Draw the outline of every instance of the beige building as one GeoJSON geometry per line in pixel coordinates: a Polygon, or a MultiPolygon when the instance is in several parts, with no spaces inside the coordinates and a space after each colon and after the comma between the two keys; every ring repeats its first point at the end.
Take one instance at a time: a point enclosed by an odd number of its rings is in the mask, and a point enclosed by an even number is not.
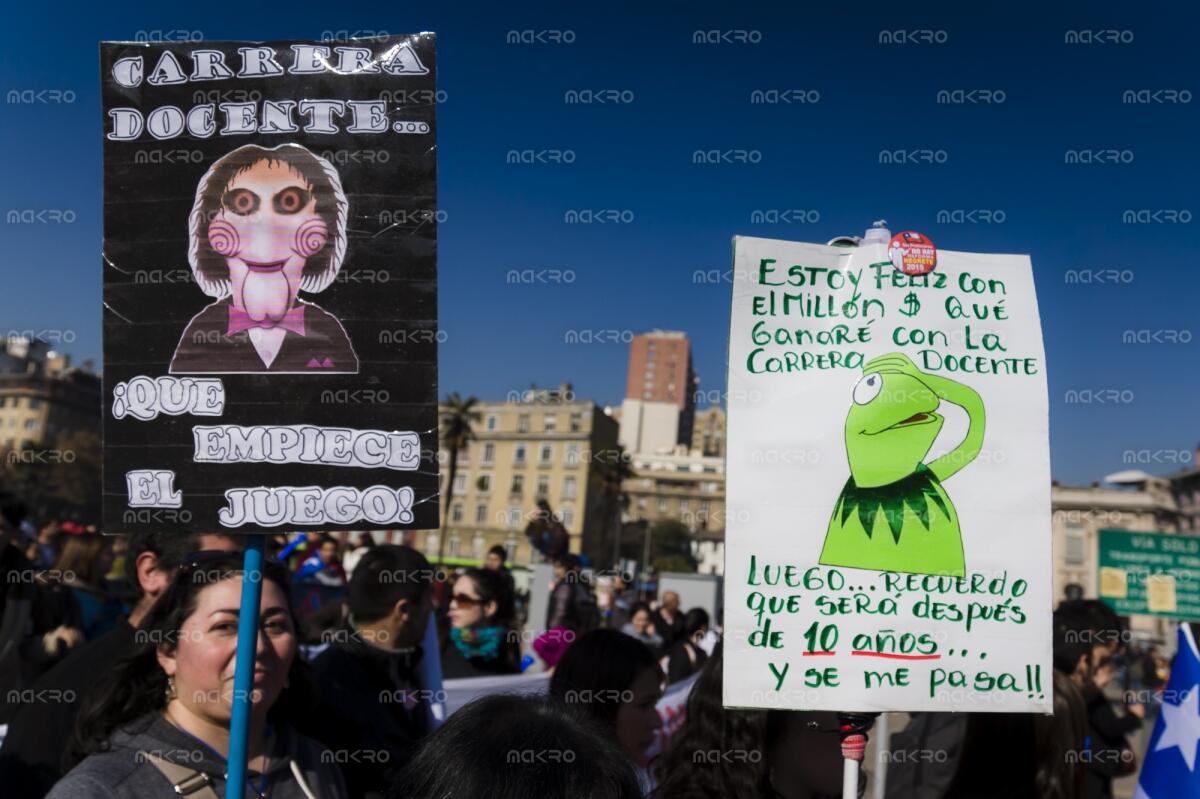
{"type": "Polygon", "coordinates": [[[691,449],[697,451],[706,456],[725,457],[725,434],[726,418],[723,409],[715,404],[696,412],[692,438],[691,449]]]}
{"type": "Polygon", "coordinates": [[[635,475],[624,482],[623,490],[629,499],[624,521],[645,521],[650,524],[662,518],[676,519],[684,523],[693,534],[693,553],[700,563],[699,571],[703,573],[722,573],[725,520],[725,488],[724,459],[677,447],[673,454],[633,454],[631,465],[635,475]]]}
{"type": "Polygon", "coordinates": [[[1063,598],[1068,585],[1080,585],[1085,597],[1098,597],[1098,569],[1099,531],[1103,529],[1120,529],[1138,532],[1179,532],[1179,514],[1168,480],[1138,472],[1123,472],[1107,477],[1107,485],[1077,486],[1052,485],[1052,527],[1054,560],[1053,595],[1055,604],[1063,598]]]}
{"type": "MultiPolygon", "coordinates": [[[[474,439],[460,455],[448,517],[444,522],[447,536],[445,552],[448,557],[482,558],[490,547],[499,544],[508,550],[510,563],[529,564],[535,556],[524,532],[540,499],[546,499],[569,533],[572,552],[588,552],[599,546],[594,539],[602,528],[600,488],[596,465],[616,455],[617,425],[595,402],[574,399],[568,384],[556,391],[532,391],[511,401],[479,403],[480,421],[473,427],[474,439]]],[[[439,531],[423,531],[414,542],[430,555],[437,555],[439,531]]],[[[449,453],[440,451],[443,493],[447,490],[449,453]]]]}
{"type": "Polygon", "coordinates": [[[71,367],[69,356],[51,351],[43,342],[14,337],[0,338],[0,450],[25,450],[52,447],[59,436],[81,431],[100,432],[100,377],[90,370],[71,367]]]}
{"type": "MultiPolygon", "coordinates": [[[[1068,586],[1078,586],[1084,598],[1098,598],[1099,531],[1105,529],[1118,529],[1139,532],[1181,533],[1181,515],[1169,480],[1136,470],[1109,475],[1105,485],[1094,484],[1087,487],[1052,485],[1052,526],[1054,561],[1053,574],[1053,601],[1056,606],[1065,597],[1068,586]]],[[[1131,632],[1157,638],[1171,644],[1172,638],[1168,620],[1151,616],[1130,616],[1131,632]]]]}

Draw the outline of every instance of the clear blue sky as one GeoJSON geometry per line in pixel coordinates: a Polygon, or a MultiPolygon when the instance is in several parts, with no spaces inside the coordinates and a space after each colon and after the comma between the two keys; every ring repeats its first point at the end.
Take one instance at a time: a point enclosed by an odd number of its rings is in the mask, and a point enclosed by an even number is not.
{"type": "Polygon", "coordinates": [[[569,380],[583,397],[618,403],[624,388],[627,347],[620,343],[566,344],[566,331],[686,330],[692,340],[702,390],[723,389],[730,286],[693,283],[695,272],[729,268],[731,235],[742,234],[811,241],[862,231],[875,217],[886,217],[894,229],[921,229],[946,249],[1032,254],[1047,345],[1054,477],[1085,483],[1122,468],[1125,450],[1147,450],[1157,460],[1141,467],[1160,474],[1177,469],[1161,451],[1192,451],[1200,437],[1196,420],[1200,343],[1121,344],[1125,329],[1174,330],[1198,337],[1200,222],[1122,224],[1124,209],[1200,211],[1196,134],[1199,101],[1122,104],[1125,89],[1200,91],[1194,60],[1197,12],[1166,3],[1002,6],[871,4],[785,10],[775,3],[688,3],[650,12],[640,3],[567,8],[562,4],[297,2],[228,4],[20,5],[10,12],[2,64],[4,89],[74,91],[74,103],[5,104],[0,120],[7,170],[0,187],[2,209],[70,209],[75,223],[3,224],[6,286],[0,292],[0,329],[70,330],[68,352],[100,360],[101,138],[97,42],[157,30],[197,30],[207,39],[319,38],[324,31],[438,32],[440,150],[440,314],[446,340],[441,350],[440,388],[497,400],[510,391],[569,380]],[[572,164],[506,165],[509,150],[571,150],[572,164]],[[563,224],[569,209],[632,211],[632,224],[563,224]],[[1132,403],[1080,405],[1062,401],[1068,389],[1131,391],[1132,403]],[[943,150],[943,164],[880,165],[880,150],[943,150]],[[1004,103],[936,104],[939,89],[1001,90],[1004,103]],[[751,224],[755,209],[806,209],[820,215],[814,223],[751,224]],[[1130,151],[1132,163],[1067,165],[1067,149],[1130,151]],[[816,91],[816,104],[750,104],[756,89],[816,91]],[[570,89],[631,92],[631,104],[564,104],[570,89]],[[693,165],[694,150],[758,152],[757,164],[693,165]],[[1001,211],[1003,223],[937,224],[941,209],[1001,211]],[[513,270],[572,270],[572,283],[507,284],[513,270]],[[567,31],[568,43],[505,44],[509,30],[567,31]],[[878,44],[880,30],[932,31],[942,44],[878,44]],[[1117,270],[1129,283],[1067,284],[1072,269],[1117,270]],[[743,31],[758,43],[692,44],[696,31],[743,31]],[[1070,29],[1118,40],[1114,43],[1063,44],[1070,29]],[[878,109],[875,125],[847,124],[866,108],[878,109]]]}

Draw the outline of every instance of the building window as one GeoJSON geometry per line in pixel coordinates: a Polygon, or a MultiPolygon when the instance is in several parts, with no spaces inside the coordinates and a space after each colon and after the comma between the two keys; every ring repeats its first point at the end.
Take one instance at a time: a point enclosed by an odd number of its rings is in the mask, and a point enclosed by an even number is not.
{"type": "Polygon", "coordinates": [[[573,476],[567,476],[563,478],[561,499],[566,500],[574,499],[576,496],[576,478],[573,476]]]}
{"type": "Polygon", "coordinates": [[[482,503],[481,504],[477,504],[476,509],[475,522],[478,524],[486,523],[487,519],[487,505],[482,503]]]}
{"type": "Polygon", "coordinates": [[[508,508],[506,521],[508,527],[512,528],[519,527],[521,520],[521,511],[519,506],[511,506],[508,508]]]}
{"type": "Polygon", "coordinates": [[[580,444],[572,442],[566,444],[565,451],[565,464],[571,466],[580,464],[580,444]]]}
{"type": "Polygon", "coordinates": [[[689,500],[685,498],[679,500],[679,509],[681,514],[688,512],[689,508],[689,500]]]}
{"type": "Polygon", "coordinates": [[[552,462],[553,458],[553,446],[550,444],[542,444],[540,448],[539,457],[539,463],[544,464],[548,464],[552,462]]]}
{"type": "Polygon", "coordinates": [[[544,415],[544,432],[555,432],[557,427],[557,415],[552,413],[548,413],[544,415]]]}
{"type": "Polygon", "coordinates": [[[486,443],[483,448],[482,463],[490,465],[494,461],[495,447],[493,443],[486,443]]]}
{"type": "Polygon", "coordinates": [[[453,484],[453,493],[460,495],[466,492],[468,476],[466,473],[459,472],[455,476],[453,484]]]}
{"type": "Polygon", "coordinates": [[[638,497],[636,505],[639,512],[644,512],[646,508],[647,504],[646,497],[641,496],[638,497]]]}
{"type": "Polygon", "coordinates": [[[567,505],[560,508],[558,515],[563,526],[568,528],[572,526],[574,518],[574,511],[573,507],[567,505]]]}
{"type": "Polygon", "coordinates": [[[709,501],[705,500],[700,502],[700,511],[701,517],[706,519],[708,517],[710,510],[710,505],[709,501]]]}
{"type": "Polygon", "coordinates": [[[462,503],[456,503],[452,506],[451,517],[452,522],[457,523],[462,522],[463,512],[463,507],[462,503]]]}
{"type": "Polygon", "coordinates": [[[513,563],[516,555],[517,541],[514,536],[511,535],[506,538],[504,545],[507,555],[506,561],[511,564],[513,563]]]}
{"type": "Polygon", "coordinates": [[[549,496],[550,488],[550,479],[548,475],[539,475],[537,479],[537,487],[536,496],[539,498],[545,498],[549,496]]]}
{"type": "Polygon", "coordinates": [[[1086,540],[1084,530],[1080,527],[1068,527],[1065,532],[1065,547],[1064,560],[1066,564],[1075,565],[1083,565],[1085,561],[1085,548],[1086,540]]]}
{"type": "Polygon", "coordinates": [[[0,408],[6,407],[8,398],[6,397],[0,397],[0,408]]]}
{"type": "Polygon", "coordinates": [[[570,425],[570,432],[581,432],[582,428],[582,413],[574,412],[570,414],[569,427],[570,425]]]}
{"type": "Polygon", "coordinates": [[[476,483],[477,490],[481,493],[488,493],[490,490],[490,474],[481,474],[476,483]]]}
{"type": "Polygon", "coordinates": [[[460,536],[456,533],[452,533],[448,539],[448,555],[451,557],[460,557],[460,536]]]}
{"type": "Polygon", "coordinates": [[[529,414],[522,414],[518,416],[517,432],[522,433],[529,433],[530,419],[529,414]]]}
{"type": "Polygon", "coordinates": [[[489,415],[486,420],[486,431],[494,431],[497,426],[497,417],[494,415],[489,415]]]}
{"type": "Polygon", "coordinates": [[[427,532],[426,539],[425,552],[436,552],[439,547],[439,534],[436,532],[427,532]]]}
{"type": "Polygon", "coordinates": [[[24,429],[30,431],[35,430],[37,426],[37,419],[26,419],[24,425],[24,429]]]}
{"type": "Polygon", "coordinates": [[[32,410],[40,408],[42,404],[42,399],[37,397],[30,397],[28,400],[28,408],[32,410]]]}
{"type": "Polygon", "coordinates": [[[668,499],[665,497],[661,497],[658,499],[657,508],[659,513],[666,513],[668,509],[668,499]]]}
{"type": "Polygon", "coordinates": [[[486,542],[485,538],[482,532],[476,531],[474,535],[472,543],[473,557],[480,559],[483,559],[486,542]]]}
{"type": "Polygon", "coordinates": [[[514,452],[514,463],[522,465],[526,463],[526,445],[523,443],[519,443],[515,445],[514,452]]]}
{"type": "Polygon", "coordinates": [[[510,491],[510,495],[519,496],[523,495],[524,479],[524,475],[520,474],[513,475],[510,491]]]}

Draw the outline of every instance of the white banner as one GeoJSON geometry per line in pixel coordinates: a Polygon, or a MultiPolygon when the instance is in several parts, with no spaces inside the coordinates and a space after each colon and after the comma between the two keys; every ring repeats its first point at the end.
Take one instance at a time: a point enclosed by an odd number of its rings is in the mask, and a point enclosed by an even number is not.
{"type": "Polygon", "coordinates": [[[1049,712],[1051,705],[1051,562],[1050,483],[1045,358],[1030,258],[940,251],[934,272],[916,277],[895,269],[882,245],[843,248],[738,236],[735,246],[728,382],[725,705],[740,707],[846,710],[1049,712]]]}

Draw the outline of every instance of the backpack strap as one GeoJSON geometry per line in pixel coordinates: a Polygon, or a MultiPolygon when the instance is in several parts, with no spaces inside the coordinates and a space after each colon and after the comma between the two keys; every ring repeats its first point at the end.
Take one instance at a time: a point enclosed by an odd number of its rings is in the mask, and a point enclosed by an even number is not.
{"type": "Polygon", "coordinates": [[[150,752],[140,751],[139,755],[156,767],[172,785],[176,795],[196,799],[219,799],[218,795],[213,787],[211,778],[207,774],[167,760],[150,752]]]}

